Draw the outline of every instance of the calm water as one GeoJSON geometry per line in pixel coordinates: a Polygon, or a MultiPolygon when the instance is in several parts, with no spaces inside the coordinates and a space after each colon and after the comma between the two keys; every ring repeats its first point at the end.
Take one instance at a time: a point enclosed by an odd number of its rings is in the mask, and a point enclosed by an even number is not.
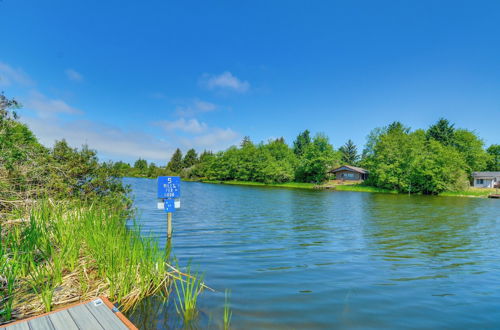
{"type": "MultiPolygon", "coordinates": [[[[182,209],[174,214],[173,252],[182,266],[190,263],[204,274],[205,282],[219,292],[205,291],[200,298],[200,317],[196,326],[200,328],[217,328],[221,325],[225,289],[230,289],[233,314],[232,327],[237,329],[284,328],[290,329],[343,328],[500,328],[500,200],[463,198],[373,194],[369,193],[318,191],[217,185],[182,182],[182,209]]],[[[155,209],[156,180],[125,179],[132,185],[144,235],[153,235],[163,247],[166,241],[166,214],[155,209]]],[[[181,327],[173,306],[149,299],[129,316],[141,327],[154,328],[181,327]]]]}

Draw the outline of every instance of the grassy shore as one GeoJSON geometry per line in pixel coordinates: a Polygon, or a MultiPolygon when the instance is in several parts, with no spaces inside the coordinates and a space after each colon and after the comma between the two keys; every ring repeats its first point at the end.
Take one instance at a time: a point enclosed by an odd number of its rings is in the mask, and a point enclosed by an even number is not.
{"type": "Polygon", "coordinates": [[[394,194],[398,194],[397,190],[392,190],[380,188],[359,184],[349,184],[345,185],[338,185],[334,187],[335,190],[342,191],[351,191],[362,192],[383,193],[394,194]]]}
{"type": "MultiPolygon", "coordinates": [[[[375,193],[398,194],[398,191],[374,187],[358,183],[354,184],[333,184],[327,183],[319,185],[311,183],[302,183],[292,182],[276,184],[268,184],[257,182],[238,181],[234,180],[227,181],[211,180],[202,180],[200,182],[206,183],[236,185],[251,186],[276,187],[310,189],[343,191],[366,192],[375,193]]],[[[439,196],[470,197],[482,197],[484,198],[493,193],[495,193],[495,189],[469,188],[470,189],[459,191],[451,191],[440,193],[439,196]]]]}
{"type": "Polygon", "coordinates": [[[232,180],[228,181],[208,180],[199,181],[204,183],[223,184],[234,185],[255,186],[278,187],[290,188],[311,189],[315,189],[316,185],[312,183],[301,183],[293,182],[283,183],[269,184],[257,182],[240,181],[232,180]]]}
{"type": "Polygon", "coordinates": [[[173,279],[182,276],[166,263],[165,253],[152,240],[141,238],[138,231],[128,230],[125,224],[127,213],[120,202],[115,205],[101,205],[104,203],[84,204],[78,202],[60,201],[55,203],[48,200],[36,202],[23,218],[1,221],[0,274],[4,274],[0,281],[0,324],[49,311],[76,301],[80,301],[103,295],[118,303],[122,310],[127,310],[140,300],[150,295],[157,294],[168,295],[173,279]]]}
{"type": "Polygon", "coordinates": [[[493,194],[497,191],[495,189],[481,188],[470,188],[466,190],[444,192],[438,195],[442,196],[446,196],[465,197],[488,197],[488,195],[493,194]]]}

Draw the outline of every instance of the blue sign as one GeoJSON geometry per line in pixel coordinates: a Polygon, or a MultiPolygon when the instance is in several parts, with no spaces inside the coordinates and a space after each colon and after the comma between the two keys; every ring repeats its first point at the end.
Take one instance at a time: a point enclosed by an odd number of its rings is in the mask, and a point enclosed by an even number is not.
{"type": "Polygon", "coordinates": [[[165,212],[174,212],[175,210],[175,206],[174,199],[164,199],[164,208],[165,212]]]}
{"type": "Polygon", "coordinates": [[[158,198],[180,198],[180,177],[176,176],[159,176],[158,179],[158,198]]]}

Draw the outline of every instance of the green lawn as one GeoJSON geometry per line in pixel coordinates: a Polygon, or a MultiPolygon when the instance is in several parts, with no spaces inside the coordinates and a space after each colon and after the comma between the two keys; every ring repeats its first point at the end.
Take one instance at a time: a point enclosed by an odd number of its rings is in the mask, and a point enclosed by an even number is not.
{"type": "Polygon", "coordinates": [[[494,193],[497,191],[495,189],[485,188],[470,188],[466,190],[444,192],[438,195],[443,196],[448,196],[467,197],[486,197],[490,194],[494,193]]]}
{"type": "Polygon", "coordinates": [[[229,181],[207,180],[203,180],[200,182],[209,183],[222,184],[237,185],[256,186],[279,187],[291,188],[310,189],[314,189],[316,185],[312,183],[301,183],[293,182],[274,184],[268,184],[257,182],[238,181],[234,180],[229,181]]]}
{"type": "Polygon", "coordinates": [[[380,188],[359,184],[347,184],[345,185],[338,185],[334,186],[333,190],[344,191],[349,191],[366,192],[387,193],[393,194],[397,194],[398,193],[396,190],[392,190],[380,188]]]}
{"type": "MultiPolygon", "coordinates": [[[[304,183],[292,182],[277,184],[268,184],[257,182],[238,181],[234,180],[229,181],[211,180],[202,180],[201,182],[207,183],[250,186],[277,187],[309,189],[328,189],[340,191],[368,192],[375,193],[399,194],[396,190],[392,190],[374,187],[361,184],[352,184],[332,185],[328,183],[321,185],[310,183],[304,183]]],[[[468,190],[443,192],[439,196],[470,197],[487,197],[490,193],[495,193],[495,189],[473,188],[466,189],[468,190]]]]}

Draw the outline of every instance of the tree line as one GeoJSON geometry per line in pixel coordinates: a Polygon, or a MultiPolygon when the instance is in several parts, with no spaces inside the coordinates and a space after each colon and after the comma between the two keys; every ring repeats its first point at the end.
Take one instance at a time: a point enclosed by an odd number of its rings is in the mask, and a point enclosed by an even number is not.
{"type": "Polygon", "coordinates": [[[270,183],[303,182],[321,183],[335,177],[328,171],[343,164],[363,167],[370,172],[365,184],[381,188],[413,193],[435,194],[445,191],[461,190],[469,187],[472,171],[500,171],[500,145],[494,144],[485,149],[484,141],[474,132],[466,129],[457,128],[446,119],[442,118],[426,129],[412,129],[399,122],[394,122],[386,126],[372,130],[361,153],[351,139],[337,149],[330,143],[328,137],[321,133],[312,136],[309,129],[299,133],[291,145],[287,144],[283,137],[266,142],[254,143],[247,135],[240,144],[219,152],[203,151],[199,156],[194,149],[189,149],[184,156],[178,147],[165,167],[158,167],[141,159],[137,160],[133,166],[120,162],[114,164],[124,169],[123,175],[143,176],[154,177],[160,175],[180,175],[185,178],[224,181],[231,180],[270,183]]]}
{"type": "Polygon", "coordinates": [[[90,200],[104,200],[126,202],[126,194],[128,190],[123,184],[114,168],[114,164],[99,162],[96,151],[84,145],[81,149],[71,148],[65,140],[57,141],[51,149],[42,145],[27,125],[20,122],[16,111],[22,106],[14,99],[10,99],[0,92],[0,213],[9,211],[23,203],[42,198],[90,200]]]}

